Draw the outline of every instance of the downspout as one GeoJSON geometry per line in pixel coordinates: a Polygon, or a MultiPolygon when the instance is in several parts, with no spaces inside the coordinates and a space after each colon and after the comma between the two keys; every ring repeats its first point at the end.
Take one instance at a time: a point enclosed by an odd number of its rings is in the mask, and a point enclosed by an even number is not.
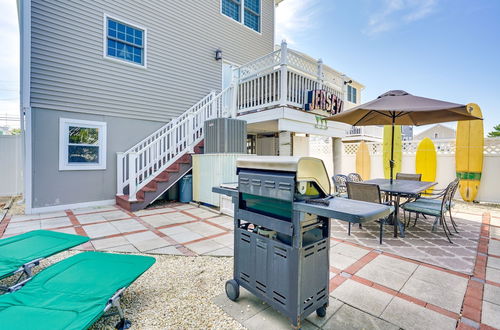
{"type": "Polygon", "coordinates": [[[31,61],[31,0],[18,0],[19,29],[20,31],[20,121],[23,149],[23,168],[24,190],[25,214],[31,214],[32,210],[32,125],[30,95],[31,61]]]}

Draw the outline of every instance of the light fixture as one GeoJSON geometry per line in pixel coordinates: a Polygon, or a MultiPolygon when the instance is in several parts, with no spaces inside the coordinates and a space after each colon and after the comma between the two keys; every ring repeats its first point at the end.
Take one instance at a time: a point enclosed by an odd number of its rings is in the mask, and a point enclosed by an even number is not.
{"type": "Polygon", "coordinates": [[[215,52],[215,60],[217,61],[222,60],[222,51],[221,49],[217,49],[215,52]]]}
{"type": "Polygon", "coordinates": [[[354,81],[350,80],[348,81],[344,81],[344,85],[350,84],[354,81]]]}

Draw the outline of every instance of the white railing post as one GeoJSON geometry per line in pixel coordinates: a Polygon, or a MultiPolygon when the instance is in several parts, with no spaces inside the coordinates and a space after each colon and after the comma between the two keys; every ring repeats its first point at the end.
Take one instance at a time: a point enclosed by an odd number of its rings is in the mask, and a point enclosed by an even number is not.
{"type": "Polygon", "coordinates": [[[212,90],[210,96],[210,110],[208,118],[204,119],[206,120],[218,117],[217,108],[215,104],[216,91],[214,90],[212,90]]]}
{"type": "Polygon", "coordinates": [[[124,194],[123,189],[123,179],[124,181],[123,174],[124,174],[123,170],[123,166],[124,152],[117,152],[117,190],[116,195],[122,195],[124,194]]]}
{"type": "Polygon", "coordinates": [[[231,98],[230,107],[230,112],[231,118],[236,118],[237,116],[238,109],[237,108],[237,102],[239,83],[239,79],[238,74],[239,70],[237,69],[233,69],[232,76],[232,81],[231,86],[232,90],[230,94],[229,94],[231,98]]]}
{"type": "Polygon", "coordinates": [[[322,59],[317,60],[318,70],[317,76],[318,75],[317,79],[318,83],[318,89],[322,89],[323,87],[323,63],[322,59]]]}
{"type": "Polygon", "coordinates": [[[128,167],[129,173],[129,200],[130,202],[135,201],[137,201],[136,195],[137,191],[136,176],[137,175],[136,170],[136,164],[138,153],[136,152],[130,152],[129,155],[128,167]]]}
{"type": "Polygon", "coordinates": [[[280,106],[286,106],[287,104],[287,91],[288,87],[287,76],[288,68],[287,70],[288,58],[288,53],[287,44],[285,40],[283,40],[281,44],[281,50],[280,73],[280,94],[280,106]]]}

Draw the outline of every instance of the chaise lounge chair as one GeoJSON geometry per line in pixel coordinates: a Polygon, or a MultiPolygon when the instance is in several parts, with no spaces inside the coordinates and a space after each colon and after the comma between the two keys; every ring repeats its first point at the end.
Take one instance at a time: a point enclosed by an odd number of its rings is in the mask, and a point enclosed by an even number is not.
{"type": "MultiPolygon", "coordinates": [[[[84,243],[88,241],[88,237],[43,230],[37,230],[0,240],[0,279],[20,273],[18,281],[22,278],[23,274],[28,278],[32,276],[32,268],[38,265],[41,260],[84,243]]],[[[0,286],[0,292],[4,291],[8,291],[8,288],[0,286]]]]}
{"type": "Polygon", "coordinates": [[[32,329],[86,329],[94,323],[112,307],[117,307],[121,319],[116,328],[125,329],[130,328],[130,322],[126,320],[123,311],[120,306],[120,299],[125,289],[154,264],[155,260],[153,257],[114,254],[98,252],[83,252],[48,267],[38,274],[19,283],[8,293],[0,296],[0,328],[9,329],[27,328],[32,329]]]}

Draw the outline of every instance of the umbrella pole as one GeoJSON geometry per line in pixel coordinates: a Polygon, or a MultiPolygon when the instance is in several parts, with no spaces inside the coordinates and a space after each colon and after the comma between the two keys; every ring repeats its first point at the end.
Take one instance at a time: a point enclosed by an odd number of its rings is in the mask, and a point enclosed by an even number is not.
{"type": "Polygon", "coordinates": [[[390,169],[390,184],[394,183],[393,182],[393,178],[394,162],[394,151],[395,125],[395,114],[393,114],[392,119],[392,125],[391,144],[391,150],[390,169]]]}

